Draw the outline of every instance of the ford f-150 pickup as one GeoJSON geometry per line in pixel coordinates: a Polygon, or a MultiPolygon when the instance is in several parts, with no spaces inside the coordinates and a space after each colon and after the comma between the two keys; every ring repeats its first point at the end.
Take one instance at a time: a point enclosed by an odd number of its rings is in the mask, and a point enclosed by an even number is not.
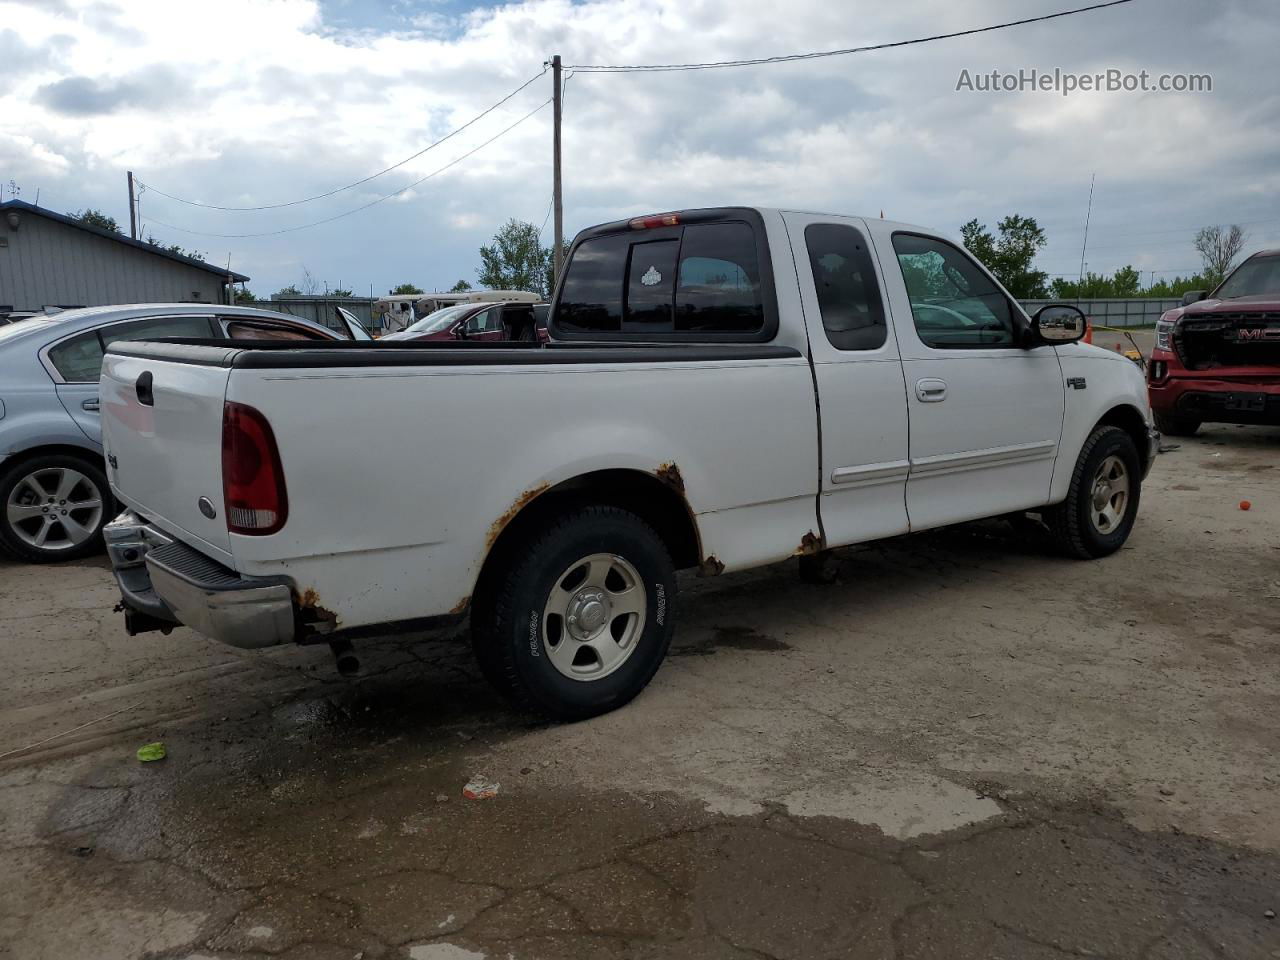
{"type": "Polygon", "coordinates": [[[354,638],[470,620],[473,648],[486,676],[520,704],[559,718],[587,717],[627,703],[649,682],[666,654],[676,618],[677,569],[714,575],[800,556],[810,567],[831,548],[987,517],[1033,512],[1072,557],[1099,558],[1120,548],[1132,528],[1157,441],[1141,371],[1121,356],[1080,343],[1085,319],[1075,307],[1050,305],[1031,318],[966,250],[934,231],[881,220],[764,209],[724,208],[645,216],[586,229],[574,240],[549,320],[552,343],[301,344],[199,340],[112,344],[100,390],[111,486],[127,509],[106,533],[130,632],[184,625],[240,647],[323,641],[345,652],[354,638]]]}

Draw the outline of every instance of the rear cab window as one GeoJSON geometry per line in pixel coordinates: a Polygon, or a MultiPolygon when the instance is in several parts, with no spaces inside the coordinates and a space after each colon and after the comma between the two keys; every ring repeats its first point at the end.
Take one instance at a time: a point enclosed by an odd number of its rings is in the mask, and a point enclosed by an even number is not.
{"type": "Polygon", "coordinates": [[[754,211],[732,209],[683,213],[606,225],[576,242],[550,321],[552,335],[565,340],[686,341],[760,342],[772,339],[777,329],[776,302],[763,223],[754,211]],[[633,227],[637,221],[679,219],[653,227],[633,227]]]}

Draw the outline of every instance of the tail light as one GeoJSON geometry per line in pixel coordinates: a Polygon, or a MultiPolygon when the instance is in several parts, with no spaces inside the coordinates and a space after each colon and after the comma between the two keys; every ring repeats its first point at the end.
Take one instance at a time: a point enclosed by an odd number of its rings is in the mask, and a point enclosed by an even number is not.
{"type": "Polygon", "coordinates": [[[224,407],[222,438],[222,471],[226,522],[228,532],[251,535],[268,535],[279,531],[287,521],[288,510],[285,480],[278,449],[271,427],[260,411],[243,404],[227,402],[224,407]]]}
{"type": "Polygon", "coordinates": [[[675,226],[680,224],[680,219],[677,212],[657,215],[633,218],[629,222],[629,228],[635,230],[648,229],[666,226],[675,226]]]}

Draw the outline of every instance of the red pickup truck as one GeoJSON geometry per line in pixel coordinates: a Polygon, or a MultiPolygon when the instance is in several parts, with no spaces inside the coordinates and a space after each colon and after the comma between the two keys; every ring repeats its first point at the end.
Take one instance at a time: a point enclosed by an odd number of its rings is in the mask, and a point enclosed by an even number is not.
{"type": "Polygon", "coordinates": [[[1149,396],[1157,427],[1164,435],[1191,436],[1204,422],[1280,425],[1280,249],[1258,252],[1242,262],[1213,292],[1193,291],[1184,296],[1183,306],[1167,311],[1157,322],[1155,347],[1148,368],[1149,396]]]}

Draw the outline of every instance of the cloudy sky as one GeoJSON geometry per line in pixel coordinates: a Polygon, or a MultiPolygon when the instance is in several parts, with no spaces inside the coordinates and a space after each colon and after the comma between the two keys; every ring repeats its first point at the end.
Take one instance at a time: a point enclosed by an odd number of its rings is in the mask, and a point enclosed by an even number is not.
{"type": "MultiPolygon", "coordinates": [[[[846,0],[590,0],[544,0],[477,7],[462,0],[0,0],[0,182],[20,187],[20,198],[63,212],[98,206],[127,226],[126,169],[150,187],[140,197],[144,229],[249,275],[259,296],[301,279],[304,268],[322,283],[378,293],[407,280],[432,290],[475,278],[476,250],[509,216],[542,224],[551,198],[551,110],[547,106],[486,146],[481,146],[551,96],[550,73],[459,134],[394,171],[317,201],[267,210],[233,213],[186,205],[160,194],[221,206],[267,206],[327,192],[396,163],[473,118],[539,72],[554,52],[568,64],[668,63],[758,57],[908,39],[1068,9],[1087,0],[846,0]],[[314,225],[401,190],[399,195],[328,223],[314,225]]],[[[1052,274],[1077,273],[1091,173],[1098,177],[1086,260],[1091,271],[1129,264],[1168,277],[1199,268],[1191,237],[1202,224],[1242,223],[1252,249],[1280,244],[1280,17],[1274,0],[1137,0],[1124,6],[1004,31],[852,56],[725,70],[648,74],[570,74],[565,84],[565,234],[600,221],[674,208],[723,204],[776,205],[887,217],[956,230],[972,216],[993,223],[1010,211],[1035,216],[1050,235],[1038,265],[1052,274]],[[1212,93],[956,92],[960,75],[1031,69],[1088,72],[1210,73],[1212,93]]]]}

